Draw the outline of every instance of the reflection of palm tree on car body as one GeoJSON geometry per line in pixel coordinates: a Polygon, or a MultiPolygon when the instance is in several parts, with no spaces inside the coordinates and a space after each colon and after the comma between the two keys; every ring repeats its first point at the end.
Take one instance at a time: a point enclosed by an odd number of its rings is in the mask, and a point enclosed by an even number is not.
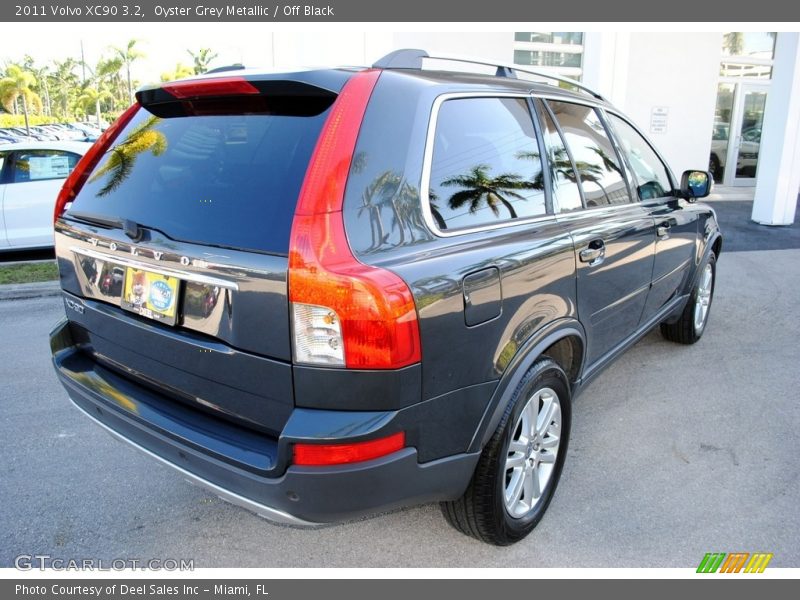
{"type": "Polygon", "coordinates": [[[516,190],[536,190],[534,182],[525,180],[521,175],[512,173],[505,173],[492,178],[489,174],[490,166],[483,164],[479,164],[472,167],[467,174],[452,177],[441,182],[441,185],[449,187],[456,186],[464,188],[450,196],[448,200],[448,206],[454,210],[469,204],[469,212],[473,213],[480,209],[484,203],[498,217],[500,213],[499,205],[503,205],[508,210],[510,218],[517,218],[517,214],[509,198],[521,200],[527,199],[516,190]]]}

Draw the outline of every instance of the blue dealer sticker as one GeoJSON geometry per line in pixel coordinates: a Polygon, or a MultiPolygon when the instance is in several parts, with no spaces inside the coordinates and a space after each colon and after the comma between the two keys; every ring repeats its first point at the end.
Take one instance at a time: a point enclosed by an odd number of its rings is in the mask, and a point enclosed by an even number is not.
{"type": "Polygon", "coordinates": [[[173,291],[167,283],[162,281],[153,281],[150,287],[149,302],[156,310],[163,311],[167,311],[173,302],[173,291]]]}

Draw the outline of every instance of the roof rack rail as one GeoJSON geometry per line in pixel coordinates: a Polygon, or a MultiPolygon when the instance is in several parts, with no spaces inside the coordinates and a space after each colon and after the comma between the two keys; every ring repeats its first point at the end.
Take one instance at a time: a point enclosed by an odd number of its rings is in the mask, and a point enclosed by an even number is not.
{"type": "Polygon", "coordinates": [[[430,55],[425,50],[417,49],[402,49],[391,52],[373,64],[373,68],[392,69],[411,69],[422,70],[424,59],[473,64],[492,67],[496,67],[496,76],[501,77],[516,78],[518,73],[529,74],[567,84],[602,101],[607,101],[601,94],[581,83],[572,79],[514,64],[464,56],[444,54],[430,55]]]}

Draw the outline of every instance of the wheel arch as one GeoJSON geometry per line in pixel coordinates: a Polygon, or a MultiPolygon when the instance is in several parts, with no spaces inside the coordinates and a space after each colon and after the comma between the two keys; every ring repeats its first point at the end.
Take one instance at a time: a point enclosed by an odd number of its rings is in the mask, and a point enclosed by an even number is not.
{"type": "Polygon", "coordinates": [[[723,239],[719,230],[716,230],[706,241],[702,248],[702,252],[699,256],[699,258],[694,266],[694,271],[687,281],[684,290],[684,294],[690,294],[695,285],[704,265],[708,260],[709,256],[713,252],[718,259],[722,249],[723,239]]]}
{"type": "Polygon", "coordinates": [[[497,427],[517,386],[531,366],[541,357],[546,356],[554,360],[564,370],[568,377],[571,391],[575,389],[575,384],[579,381],[584,366],[586,345],[585,330],[578,320],[569,318],[556,321],[534,333],[519,349],[502,375],[467,451],[472,452],[480,451],[488,441],[497,427]]]}

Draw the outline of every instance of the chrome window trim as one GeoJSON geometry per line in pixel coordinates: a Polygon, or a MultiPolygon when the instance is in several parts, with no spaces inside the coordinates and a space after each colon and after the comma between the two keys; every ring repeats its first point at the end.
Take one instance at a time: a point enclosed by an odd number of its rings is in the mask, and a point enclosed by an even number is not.
{"type": "MultiPolygon", "coordinates": [[[[508,92],[477,91],[447,93],[437,96],[433,104],[426,135],[420,190],[421,205],[424,221],[431,233],[440,238],[447,238],[474,233],[514,227],[522,225],[552,221],[560,221],[564,218],[571,220],[583,215],[590,215],[602,212],[611,212],[645,205],[662,203],[673,196],[643,201],[637,199],[624,204],[594,207],[555,214],[550,214],[522,219],[510,220],[482,226],[452,230],[440,230],[432,216],[429,203],[430,177],[432,167],[433,147],[438,114],[442,104],[447,100],[466,98],[512,98],[549,100],[579,104],[610,113],[620,118],[630,125],[641,135],[667,168],[674,185],[674,175],[667,162],[653,144],[629,118],[616,109],[609,107],[608,103],[586,97],[575,97],[536,91],[526,93],[516,92],[508,92]]],[[[616,149],[616,137],[610,138],[616,149]]]]}
{"type": "Polygon", "coordinates": [[[516,92],[505,92],[478,91],[474,92],[457,92],[441,94],[435,98],[432,108],[427,130],[421,177],[420,195],[423,218],[429,230],[438,237],[445,238],[485,231],[489,231],[540,222],[555,221],[555,214],[547,214],[531,217],[505,220],[501,222],[478,226],[451,230],[440,230],[437,225],[430,209],[430,180],[436,127],[440,108],[444,102],[454,99],[477,98],[515,98],[528,100],[532,97],[530,93],[516,92]]]}
{"type": "Polygon", "coordinates": [[[100,252],[87,248],[76,246],[71,246],[69,250],[73,253],[123,266],[136,268],[159,274],[178,278],[183,281],[188,281],[205,285],[217,286],[235,291],[239,291],[239,287],[237,283],[229,280],[182,270],[170,268],[130,259],[126,257],[100,252]]]}
{"type": "MultiPolygon", "coordinates": [[[[558,223],[559,222],[569,221],[578,219],[585,215],[595,215],[602,212],[613,213],[617,212],[621,209],[633,209],[640,208],[645,204],[642,202],[630,202],[625,204],[609,205],[594,207],[560,213],[557,216],[558,223]]],[[[652,202],[650,199],[648,202],[652,202]]]]}

